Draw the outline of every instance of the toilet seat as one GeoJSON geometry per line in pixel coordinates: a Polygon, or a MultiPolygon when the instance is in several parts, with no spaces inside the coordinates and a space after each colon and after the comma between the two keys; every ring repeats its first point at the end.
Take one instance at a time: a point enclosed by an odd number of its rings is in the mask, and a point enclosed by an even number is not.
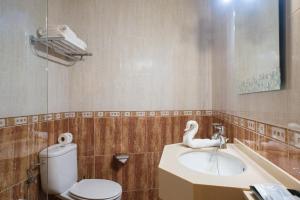
{"type": "Polygon", "coordinates": [[[72,187],[68,192],[70,197],[71,197],[77,200],[114,200],[119,199],[122,193],[122,190],[121,185],[113,181],[102,179],[83,179],[72,187]]]}

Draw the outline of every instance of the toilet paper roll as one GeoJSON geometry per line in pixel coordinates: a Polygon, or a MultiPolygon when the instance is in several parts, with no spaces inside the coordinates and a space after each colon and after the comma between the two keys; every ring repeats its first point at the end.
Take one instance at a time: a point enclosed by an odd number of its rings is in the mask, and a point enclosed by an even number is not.
{"type": "Polygon", "coordinates": [[[69,140],[72,142],[73,141],[73,137],[72,133],[67,132],[66,134],[69,136],[69,140]]]}
{"type": "Polygon", "coordinates": [[[64,134],[60,134],[58,138],[58,143],[61,144],[65,145],[68,144],[72,143],[73,137],[74,136],[70,133],[62,133],[64,134]]]}

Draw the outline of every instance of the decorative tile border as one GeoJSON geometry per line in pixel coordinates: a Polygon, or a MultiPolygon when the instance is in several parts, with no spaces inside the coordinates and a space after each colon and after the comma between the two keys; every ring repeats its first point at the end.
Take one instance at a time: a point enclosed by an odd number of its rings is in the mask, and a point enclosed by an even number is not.
{"type": "Polygon", "coordinates": [[[61,113],[57,113],[53,115],[55,115],[55,120],[60,120],[62,118],[62,114],[61,113]]]}
{"type": "Polygon", "coordinates": [[[94,115],[93,112],[81,112],[79,116],[81,116],[83,118],[93,118],[94,115]]]}
{"type": "Polygon", "coordinates": [[[266,128],[265,124],[261,123],[257,123],[257,132],[262,135],[263,135],[267,134],[265,132],[266,128]]]}
{"type": "Polygon", "coordinates": [[[239,124],[241,127],[246,127],[245,119],[241,118],[240,117],[239,124]]]}
{"type": "Polygon", "coordinates": [[[247,119],[236,116],[230,114],[214,111],[213,118],[215,118],[220,122],[224,123],[225,127],[227,127],[229,131],[229,136],[236,138],[246,145],[254,151],[258,153],[265,158],[299,180],[300,180],[300,168],[298,167],[300,163],[300,130],[291,130],[287,128],[256,121],[251,119],[247,119]]]}
{"type": "Polygon", "coordinates": [[[267,136],[271,137],[272,138],[280,141],[284,143],[285,143],[289,142],[287,140],[287,130],[285,128],[275,127],[277,126],[268,125],[267,132],[267,136]]]}
{"type": "Polygon", "coordinates": [[[247,119],[229,114],[218,111],[213,111],[213,117],[214,117],[220,120],[224,120],[224,122],[227,122],[236,126],[257,134],[291,146],[298,148],[300,148],[300,133],[299,131],[291,130],[286,128],[260,122],[249,119],[247,119]]]}
{"type": "Polygon", "coordinates": [[[125,117],[130,117],[131,116],[131,112],[124,112],[122,116],[125,117]]]}
{"type": "Polygon", "coordinates": [[[7,126],[6,125],[6,120],[4,119],[0,119],[0,128],[3,127],[7,126]]]}
{"type": "Polygon", "coordinates": [[[68,113],[68,118],[75,118],[76,117],[76,113],[74,112],[70,112],[72,113],[68,113]]]}
{"type": "Polygon", "coordinates": [[[166,117],[189,116],[213,116],[226,122],[243,128],[250,131],[267,137],[272,138],[281,142],[289,144],[295,147],[300,148],[300,132],[276,126],[248,119],[243,118],[225,113],[220,111],[202,110],[167,110],[163,111],[99,111],[75,112],[53,113],[46,114],[25,116],[5,118],[0,118],[0,128],[23,125],[28,124],[49,121],[65,119],[78,117],[87,118],[118,117],[166,117]]]}
{"type": "Polygon", "coordinates": [[[110,112],[109,115],[111,117],[120,117],[121,116],[121,112],[110,112]]]}
{"type": "Polygon", "coordinates": [[[247,120],[247,128],[253,131],[256,131],[256,125],[255,121],[247,120]]]}
{"type": "Polygon", "coordinates": [[[135,116],[138,117],[145,117],[146,116],[146,112],[135,112],[135,116]]]}
{"type": "Polygon", "coordinates": [[[195,115],[197,116],[201,116],[202,114],[202,112],[200,111],[196,111],[195,115]]]}
{"type": "Polygon", "coordinates": [[[183,115],[188,116],[190,116],[194,113],[191,111],[185,111],[184,110],[183,115]]]}
{"type": "Polygon", "coordinates": [[[32,123],[36,123],[39,122],[39,116],[35,115],[37,116],[31,116],[31,121],[32,123]]]}
{"type": "Polygon", "coordinates": [[[235,125],[239,125],[239,118],[238,117],[234,117],[233,122],[235,125]]]}
{"type": "MultiPolygon", "coordinates": [[[[34,123],[44,122],[72,118],[91,118],[96,117],[94,118],[111,117],[166,117],[189,116],[212,116],[214,111],[208,110],[164,110],[162,111],[95,111],[73,112],[68,112],[54,113],[34,115],[3,118],[0,119],[0,128],[3,128],[12,126],[16,126],[34,123]]],[[[229,118],[226,115],[225,118],[229,118]]]]}
{"type": "Polygon", "coordinates": [[[16,117],[18,118],[14,118],[14,124],[16,125],[20,125],[27,124],[27,117],[16,117]]]}
{"type": "Polygon", "coordinates": [[[156,115],[157,114],[153,111],[150,112],[149,113],[148,111],[147,116],[151,117],[155,117],[156,115]]]}
{"type": "Polygon", "coordinates": [[[43,118],[43,121],[52,121],[53,119],[53,114],[45,114],[43,118]]]}
{"type": "MultiPolygon", "coordinates": [[[[4,118],[0,119],[0,129],[11,126],[21,126],[27,124],[45,122],[73,118],[104,118],[135,117],[139,118],[156,117],[175,117],[173,118],[182,117],[185,119],[207,116],[212,116],[223,121],[226,124],[230,124],[229,127],[240,130],[244,130],[242,135],[238,135],[242,138],[243,142],[253,149],[266,148],[265,144],[269,141],[272,141],[281,148],[282,146],[288,151],[293,148],[296,152],[300,152],[300,132],[282,127],[271,125],[266,123],[244,118],[218,111],[204,110],[164,110],[160,111],[98,111],[76,112],[70,112],[54,113],[35,115],[4,118]]],[[[298,154],[294,152],[294,156],[298,156],[298,154]]]]}
{"type": "Polygon", "coordinates": [[[287,132],[289,133],[288,136],[289,136],[288,141],[289,139],[289,144],[298,148],[300,148],[300,132],[292,131],[287,132]]]}

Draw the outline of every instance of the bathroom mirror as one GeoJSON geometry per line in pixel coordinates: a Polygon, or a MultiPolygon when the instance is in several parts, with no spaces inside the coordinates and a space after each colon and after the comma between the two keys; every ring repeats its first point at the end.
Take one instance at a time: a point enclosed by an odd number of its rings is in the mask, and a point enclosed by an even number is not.
{"type": "Polygon", "coordinates": [[[243,0],[241,1],[235,1],[234,6],[235,10],[233,14],[235,19],[235,54],[236,76],[238,87],[238,93],[243,94],[267,91],[280,90],[283,82],[284,44],[283,38],[284,6],[284,1],[278,0],[243,0]]]}
{"type": "Polygon", "coordinates": [[[47,78],[47,62],[37,57],[32,50],[29,41],[30,35],[35,34],[38,27],[44,27],[46,23],[47,11],[47,0],[33,0],[24,2],[17,0],[11,0],[7,1],[0,1],[0,6],[1,10],[0,15],[0,90],[0,118],[24,116],[47,113],[47,97],[48,93],[47,78]]]}

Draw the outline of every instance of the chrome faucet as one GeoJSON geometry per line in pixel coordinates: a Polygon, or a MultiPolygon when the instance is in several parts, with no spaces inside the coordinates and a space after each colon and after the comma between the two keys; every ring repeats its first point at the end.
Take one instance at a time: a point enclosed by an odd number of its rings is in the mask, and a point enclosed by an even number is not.
{"type": "Polygon", "coordinates": [[[213,128],[213,131],[217,130],[217,132],[214,132],[212,136],[212,139],[218,139],[220,140],[220,144],[219,148],[222,149],[226,149],[227,147],[227,145],[226,144],[228,140],[229,139],[224,136],[225,134],[225,128],[222,124],[218,123],[214,123],[212,124],[213,128]]]}

